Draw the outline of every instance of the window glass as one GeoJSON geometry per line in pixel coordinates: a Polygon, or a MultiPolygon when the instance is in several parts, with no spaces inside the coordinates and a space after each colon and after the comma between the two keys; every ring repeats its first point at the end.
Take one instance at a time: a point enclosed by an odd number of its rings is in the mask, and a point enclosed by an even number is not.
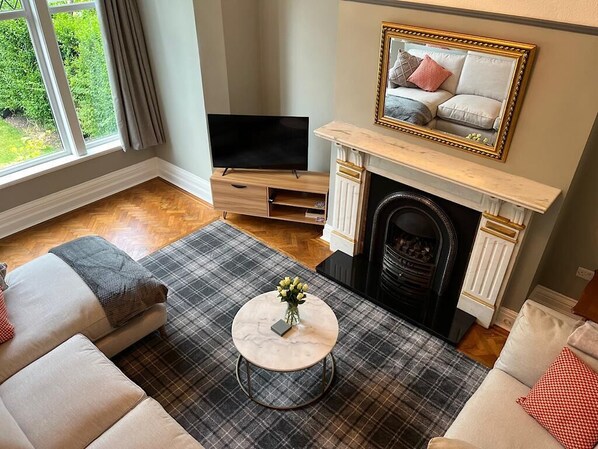
{"type": "Polygon", "coordinates": [[[21,10],[22,9],[22,5],[21,0],[0,0],[0,12],[11,11],[21,10]]]}
{"type": "Polygon", "coordinates": [[[63,151],[63,147],[58,133],[34,51],[26,22],[21,18],[0,21],[0,170],[63,151]]]}
{"type": "Polygon", "coordinates": [[[88,144],[103,138],[116,135],[117,131],[111,92],[102,42],[99,22],[95,9],[85,9],[56,13],[52,15],[57,40],[82,131],[85,139],[88,144]]]}

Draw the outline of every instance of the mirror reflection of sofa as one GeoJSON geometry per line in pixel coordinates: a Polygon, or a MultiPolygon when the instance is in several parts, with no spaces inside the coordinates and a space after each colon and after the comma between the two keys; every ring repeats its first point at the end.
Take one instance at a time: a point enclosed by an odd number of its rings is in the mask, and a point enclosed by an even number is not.
{"type": "Polygon", "coordinates": [[[389,77],[386,91],[385,108],[385,116],[394,118],[463,137],[473,134],[480,134],[482,140],[486,137],[488,146],[494,144],[505,107],[512,75],[515,68],[515,61],[509,58],[489,55],[479,52],[445,49],[403,42],[394,38],[391,43],[391,57],[389,74],[400,63],[398,56],[400,51],[405,51],[411,55],[423,59],[427,56],[451,73],[435,91],[426,91],[409,82],[397,86],[389,77]],[[414,115],[409,112],[409,108],[422,106],[426,107],[430,114],[419,115],[414,120],[414,115]],[[407,106],[396,109],[389,106],[398,102],[407,106]]]}

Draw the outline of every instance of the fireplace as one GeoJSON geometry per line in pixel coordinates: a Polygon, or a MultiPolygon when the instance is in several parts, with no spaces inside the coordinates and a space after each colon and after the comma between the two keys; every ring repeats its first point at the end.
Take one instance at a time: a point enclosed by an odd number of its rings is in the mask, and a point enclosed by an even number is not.
{"type": "Polygon", "coordinates": [[[461,311],[457,311],[457,305],[467,263],[481,213],[384,177],[372,174],[369,181],[363,253],[352,257],[338,251],[317,267],[318,272],[358,293],[365,298],[451,342],[456,343],[475,319],[461,311]]]}
{"type": "MultiPolygon", "coordinates": [[[[558,189],[491,167],[440,152],[436,150],[340,121],[334,121],[314,131],[316,135],[332,142],[332,148],[336,155],[336,163],[331,168],[335,186],[330,191],[330,208],[323,236],[335,253],[319,269],[324,274],[390,309],[399,306],[383,302],[371,289],[382,290],[382,282],[368,284],[373,215],[372,205],[378,205],[389,193],[406,192],[419,193],[429,198],[449,216],[457,235],[457,251],[445,289],[432,288],[430,294],[435,306],[425,313],[425,325],[417,315],[418,307],[413,307],[412,320],[451,341],[457,342],[464,327],[456,323],[470,321],[473,315],[479,324],[488,328],[492,323],[508,323],[510,315],[501,305],[533,213],[545,214],[560,194],[558,189]],[[376,177],[402,184],[402,188],[376,192],[373,184],[376,177]],[[445,320],[453,313],[452,321],[445,320]],[[467,219],[473,213],[474,219],[467,219]]],[[[419,280],[438,286],[437,272],[443,267],[435,261],[432,278],[419,280]]],[[[432,242],[422,240],[410,242],[415,247],[429,246],[432,242]]],[[[373,258],[371,262],[383,264],[383,252],[373,258]]],[[[436,257],[441,247],[433,246],[428,248],[436,257]]],[[[406,317],[408,307],[403,307],[399,313],[406,317]]],[[[402,296],[402,303],[408,303],[407,296],[402,296]]],[[[384,289],[388,294],[389,286],[386,282],[384,289]]],[[[416,221],[424,215],[412,216],[416,221]]],[[[396,243],[390,239],[391,248],[396,243]]],[[[404,217],[400,221],[404,229],[404,217]]]]}

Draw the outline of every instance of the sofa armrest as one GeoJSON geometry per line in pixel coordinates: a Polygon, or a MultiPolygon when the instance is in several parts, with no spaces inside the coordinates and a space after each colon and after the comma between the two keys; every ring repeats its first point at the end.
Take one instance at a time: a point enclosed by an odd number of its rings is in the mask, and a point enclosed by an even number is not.
{"type": "Polygon", "coordinates": [[[494,367],[505,372],[531,388],[554,360],[567,343],[567,339],[576,326],[578,320],[551,309],[528,299],[524,304],[516,319],[505,345],[494,367]]]}

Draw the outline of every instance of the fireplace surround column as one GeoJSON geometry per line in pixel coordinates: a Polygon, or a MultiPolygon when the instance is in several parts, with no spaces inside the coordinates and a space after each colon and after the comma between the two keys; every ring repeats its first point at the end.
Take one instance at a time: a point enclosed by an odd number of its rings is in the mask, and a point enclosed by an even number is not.
{"type": "Polygon", "coordinates": [[[335,181],[335,198],[333,209],[332,231],[330,241],[330,246],[333,251],[339,250],[352,256],[360,252],[362,243],[359,238],[361,231],[361,220],[364,204],[365,185],[364,178],[364,154],[355,150],[339,144],[334,144],[337,154],[335,181]]]}

